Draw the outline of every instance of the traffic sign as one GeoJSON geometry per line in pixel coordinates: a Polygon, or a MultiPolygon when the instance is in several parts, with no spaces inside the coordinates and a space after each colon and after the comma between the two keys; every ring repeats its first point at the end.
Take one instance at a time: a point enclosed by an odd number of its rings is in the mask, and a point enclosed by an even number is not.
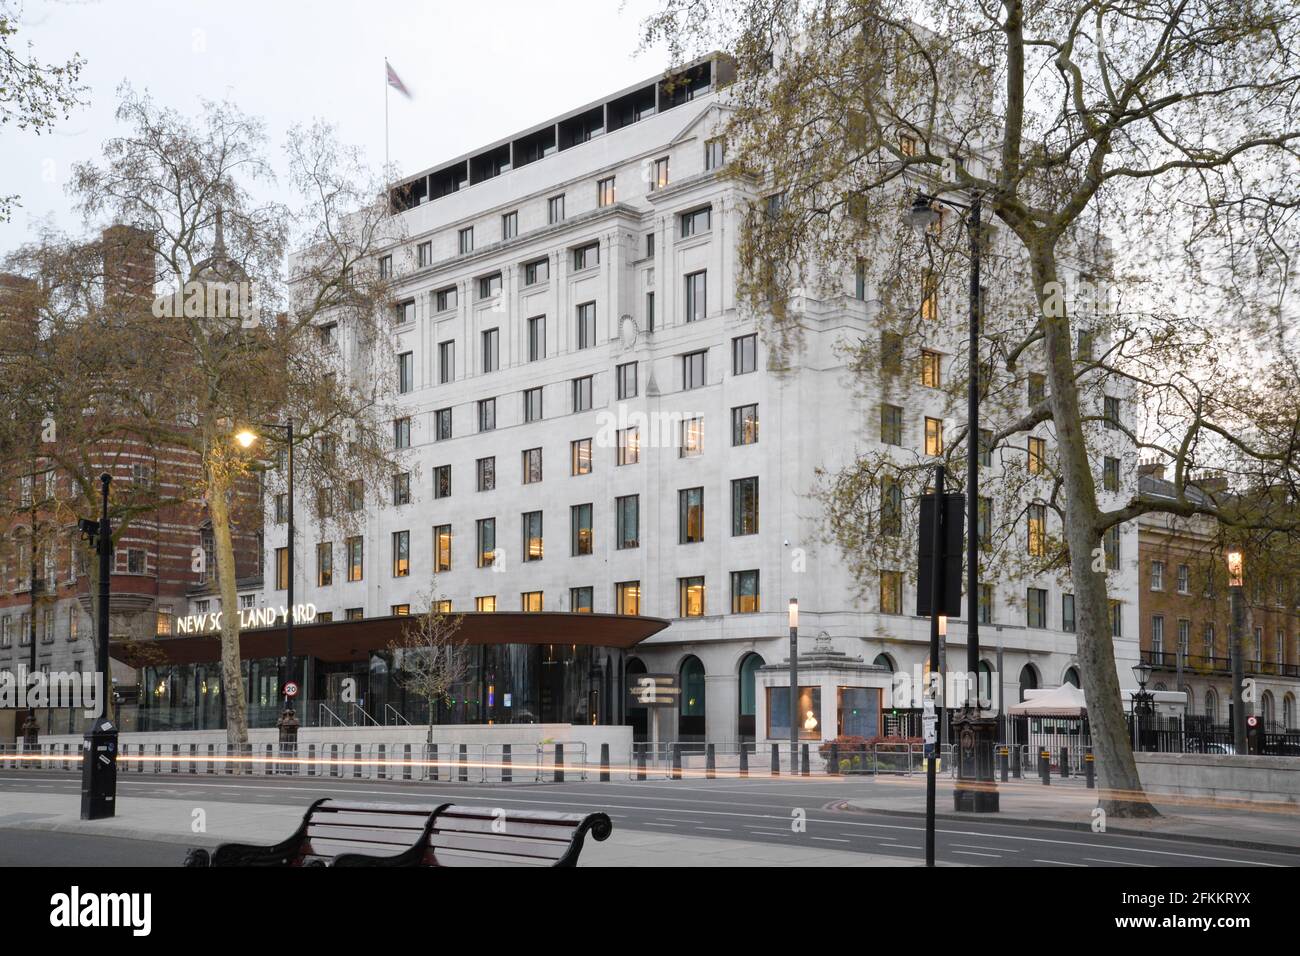
{"type": "Polygon", "coordinates": [[[1253,729],[1258,726],[1258,717],[1255,715],[1249,715],[1246,719],[1247,726],[1253,729]]]}
{"type": "Polygon", "coordinates": [[[298,695],[299,691],[299,685],[294,681],[287,681],[284,686],[284,692],[285,696],[292,699],[298,695]]]}

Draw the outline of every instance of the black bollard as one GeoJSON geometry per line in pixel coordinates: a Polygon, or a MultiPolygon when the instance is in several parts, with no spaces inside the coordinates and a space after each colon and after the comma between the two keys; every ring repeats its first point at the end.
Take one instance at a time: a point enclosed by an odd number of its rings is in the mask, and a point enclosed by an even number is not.
{"type": "Polygon", "coordinates": [[[800,771],[801,775],[806,777],[810,775],[810,766],[809,747],[806,743],[801,745],[800,758],[800,771]]]}
{"type": "Polygon", "coordinates": [[[503,744],[502,749],[502,760],[501,779],[503,783],[508,783],[512,782],[512,744],[503,744]]]}
{"type": "Polygon", "coordinates": [[[1063,778],[1069,778],[1068,747],[1062,746],[1060,749],[1060,776],[1063,778]]]}
{"type": "Polygon", "coordinates": [[[438,762],[438,744],[429,744],[426,755],[431,764],[431,780],[436,781],[440,780],[438,762]]]}
{"type": "Polygon", "coordinates": [[[715,744],[711,743],[706,745],[706,779],[716,779],[716,767],[715,744]]]}
{"type": "Polygon", "coordinates": [[[1039,754],[1041,782],[1045,785],[1050,785],[1050,752],[1044,748],[1039,754]]]}
{"type": "Polygon", "coordinates": [[[555,766],[554,779],[556,783],[563,782],[565,778],[564,763],[564,745],[558,742],[555,746],[555,766]]]}
{"type": "Polygon", "coordinates": [[[1086,785],[1089,790],[1095,788],[1095,771],[1094,756],[1090,747],[1084,756],[1084,766],[1086,778],[1086,785]]]}
{"type": "Polygon", "coordinates": [[[672,745],[672,756],[671,779],[676,780],[682,779],[682,769],[681,744],[674,742],[672,745]]]}
{"type": "Polygon", "coordinates": [[[599,778],[600,782],[608,782],[610,779],[610,764],[609,743],[601,743],[601,761],[599,778]]]}
{"type": "Polygon", "coordinates": [[[838,744],[833,741],[830,746],[830,760],[827,772],[831,775],[838,775],[839,771],[839,759],[838,744]]]}
{"type": "Polygon", "coordinates": [[[646,759],[647,757],[645,745],[643,744],[637,749],[637,779],[643,782],[646,778],[646,759]]]}
{"type": "Polygon", "coordinates": [[[780,760],[778,746],[777,744],[772,744],[771,749],[771,776],[779,776],[780,772],[780,760]]]}
{"type": "Polygon", "coordinates": [[[1017,779],[1021,779],[1022,775],[1021,756],[1021,749],[1019,745],[1015,745],[1011,750],[1011,767],[1012,775],[1017,779]]]}
{"type": "Polygon", "coordinates": [[[462,743],[458,747],[458,780],[461,782],[467,782],[468,778],[467,755],[467,744],[462,743]]]}
{"type": "Polygon", "coordinates": [[[739,763],[739,776],[743,778],[748,777],[748,744],[742,742],[740,746],[739,763]]]}

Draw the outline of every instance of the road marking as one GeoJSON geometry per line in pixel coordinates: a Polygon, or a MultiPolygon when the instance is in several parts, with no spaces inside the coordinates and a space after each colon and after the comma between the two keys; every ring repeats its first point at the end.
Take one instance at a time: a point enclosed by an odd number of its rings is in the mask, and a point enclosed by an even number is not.
{"type": "Polygon", "coordinates": [[[850,843],[851,841],[847,839],[820,837],[815,836],[810,839],[826,842],[846,843],[850,843]]]}
{"type": "Polygon", "coordinates": [[[985,857],[1001,858],[1001,854],[997,853],[986,853],[963,850],[951,850],[952,853],[960,855],[971,855],[985,857]]]}
{"type": "Polygon", "coordinates": [[[641,823],[641,825],[655,827],[676,828],[677,824],[669,824],[645,821],[641,823]]]}
{"type": "Polygon", "coordinates": [[[1084,859],[1092,862],[1096,862],[1108,865],[1124,866],[1151,867],[1153,866],[1150,864],[1131,862],[1107,860],[1096,858],[1091,858],[1085,857],[1084,859]]]}
{"type": "Polygon", "coordinates": [[[987,850],[1001,852],[1011,852],[1013,853],[1020,852],[1020,850],[1011,848],[994,848],[975,845],[958,844],[954,843],[947,845],[953,847],[964,848],[974,850],[987,850]]]}
{"type": "Polygon", "coordinates": [[[920,850],[922,847],[916,846],[882,843],[880,846],[891,849],[901,849],[920,850]]]}
{"type": "Polygon", "coordinates": [[[1040,859],[1036,859],[1032,862],[1056,865],[1078,867],[1086,867],[1086,864],[1040,859]]]}
{"type": "Polygon", "coordinates": [[[696,825],[696,829],[704,831],[717,832],[722,832],[729,833],[733,831],[729,828],[724,828],[701,826],[696,825]]]}

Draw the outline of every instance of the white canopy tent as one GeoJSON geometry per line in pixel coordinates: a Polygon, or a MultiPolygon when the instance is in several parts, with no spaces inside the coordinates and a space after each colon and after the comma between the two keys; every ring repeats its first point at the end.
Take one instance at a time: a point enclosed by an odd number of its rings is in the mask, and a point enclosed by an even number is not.
{"type": "Polygon", "coordinates": [[[1054,717],[1085,717],[1087,713],[1085,695],[1081,689],[1067,683],[1059,687],[1047,690],[1028,690],[1026,694],[1027,700],[1008,706],[1008,713],[1013,716],[1054,717]]]}

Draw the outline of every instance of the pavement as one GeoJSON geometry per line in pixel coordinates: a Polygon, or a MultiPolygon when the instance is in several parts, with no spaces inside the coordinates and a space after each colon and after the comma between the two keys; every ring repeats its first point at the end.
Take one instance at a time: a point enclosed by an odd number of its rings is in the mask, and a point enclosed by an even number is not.
{"type": "MultiPolygon", "coordinates": [[[[406,803],[456,802],[523,809],[609,813],[615,825],[612,837],[601,844],[588,839],[581,858],[583,866],[916,866],[924,862],[924,778],[767,777],[597,782],[474,784],[253,776],[146,774],[119,777],[117,817],[98,821],[79,820],[79,778],[67,772],[26,770],[0,772],[0,866],[87,859],[100,863],[125,860],[145,866],[180,863],[186,846],[210,846],[230,840],[273,843],[293,832],[310,800],[322,796],[406,803]]],[[[1092,829],[1097,792],[1084,789],[1082,781],[1012,782],[1000,786],[1003,811],[997,815],[953,813],[950,778],[937,786],[936,862],[954,866],[1294,866],[1300,863],[1300,831],[1294,814],[1251,812],[1202,806],[1164,807],[1168,814],[1155,821],[1108,821],[1105,830],[1092,829]]]]}

